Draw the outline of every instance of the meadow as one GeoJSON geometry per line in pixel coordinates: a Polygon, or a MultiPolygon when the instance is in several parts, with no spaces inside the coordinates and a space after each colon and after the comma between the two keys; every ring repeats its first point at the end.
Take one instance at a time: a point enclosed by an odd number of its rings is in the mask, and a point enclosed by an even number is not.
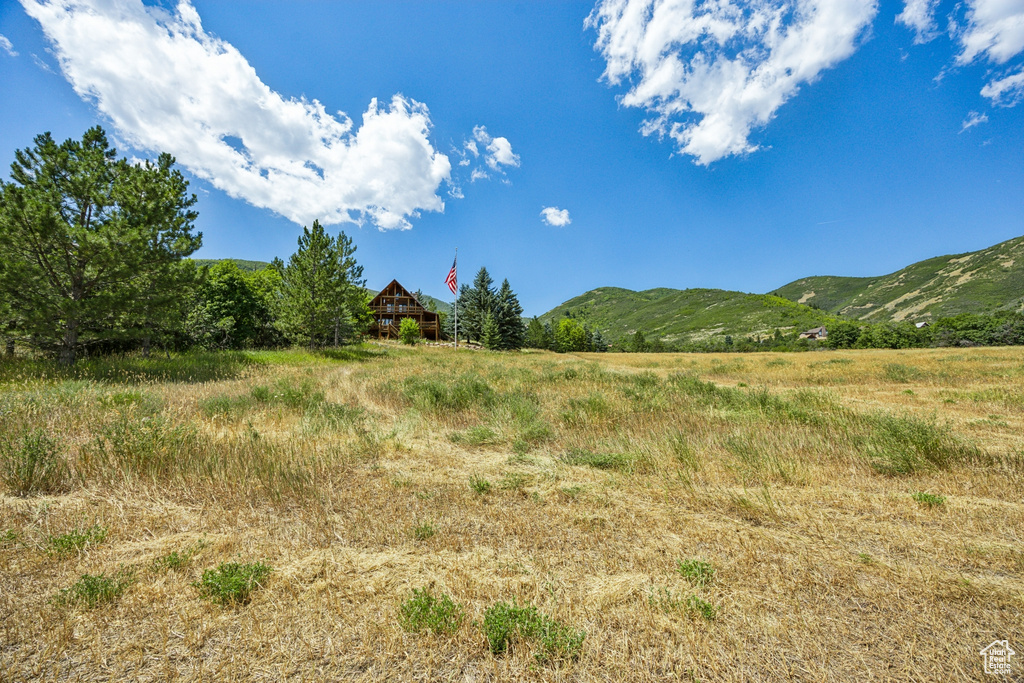
{"type": "Polygon", "coordinates": [[[68,370],[24,358],[0,362],[0,671],[4,680],[807,680],[985,680],[979,651],[997,638],[1021,651],[1024,636],[1024,347],[756,354],[599,354],[507,353],[365,345],[317,355],[295,350],[87,360],[68,370]]]}

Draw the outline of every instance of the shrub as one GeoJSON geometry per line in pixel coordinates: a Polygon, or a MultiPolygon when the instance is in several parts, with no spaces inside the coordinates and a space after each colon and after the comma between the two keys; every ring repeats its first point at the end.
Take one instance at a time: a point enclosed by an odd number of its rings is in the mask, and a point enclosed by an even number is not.
{"type": "Polygon", "coordinates": [[[703,587],[714,579],[715,570],[712,564],[705,561],[694,559],[682,560],[678,562],[678,569],[679,573],[690,581],[694,585],[703,587]]]}
{"type": "Polygon", "coordinates": [[[414,345],[418,343],[420,339],[420,329],[417,321],[411,318],[403,318],[400,324],[399,331],[399,337],[402,343],[409,345],[414,345]]]}
{"type": "Polygon", "coordinates": [[[427,631],[437,634],[444,633],[455,633],[459,628],[464,618],[464,610],[447,595],[443,595],[439,598],[435,597],[429,589],[413,589],[411,598],[401,604],[401,625],[405,630],[415,633],[427,631]]]}
{"type": "Polygon", "coordinates": [[[98,524],[86,529],[80,529],[76,528],[64,534],[56,536],[50,536],[47,545],[50,553],[61,556],[80,551],[89,546],[99,545],[107,536],[107,528],[98,524]]]}
{"type": "Polygon", "coordinates": [[[36,493],[57,493],[67,489],[70,479],[68,468],[60,452],[60,444],[41,429],[23,435],[19,443],[12,443],[8,440],[0,441],[0,477],[14,495],[25,496],[36,493]]]}
{"type": "Polygon", "coordinates": [[[263,587],[263,583],[273,570],[271,567],[261,562],[244,564],[236,563],[222,563],[215,569],[205,570],[201,580],[192,584],[203,597],[225,606],[233,604],[244,604],[248,602],[253,591],[263,587]]]}
{"type": "Polygon", "coordinates": [[[490,649],[493,653],[498,654],[506,652],[511,642],[517,638],[533,640],[541,644],[542,652],[538,654],[538,658],[561,657],[575,659],[579,657],[586,634],[583,630],[577,631],[537,611],[535,606],[518,606],[514,600],[512,604],[500,602],[490,607],[485,611],[484,622],[484,633],[487,638],[490,649]]]}
{"type": "Polygon", "coordinates": [[[98,575],[83,574],[78,582],[67,588],[61,590],[53,601],[59,605],[69,606],[80,605],[92,609],[103,603],[112,602],[124,592],[135,580],[134,570],[122,569],[115,574],[109,577],[102,573],[98,575]]]}

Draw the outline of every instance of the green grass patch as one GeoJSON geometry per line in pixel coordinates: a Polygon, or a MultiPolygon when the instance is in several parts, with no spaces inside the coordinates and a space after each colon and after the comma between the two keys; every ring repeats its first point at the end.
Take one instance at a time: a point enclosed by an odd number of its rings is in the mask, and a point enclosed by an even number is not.
{"type": "Polygon", "coordinates": [[[24,496],[42,493],[58,493],[67,490],[70,486],[71,480],[70,473],[62,452],[63,448],[59,441],[51,437],[41,428],[22,435],[21,440],[0,439],[0,478],[13,495],[24,496]]]}
{"type": "Polygon", "coordinates": [[[202,597],[224,606],[245,604],[250,600],[253,592],[263,587],[264,583],[274,569],[262,562],[241,564],[230,562],[220,564],[217,568],[205,570],[200,581],[192,583],[202,597]]]}
{"type": "Polygon", "coordinates": [[[581,449],[573,449],[559,457],[561,461],[567,464],[577,466],[586,466],[598,469],[611,470],[625,472],[632,472],[637,464],[637,456],[627,453],[613,453],[605,452],[599,453],[581,449]]]}
{"type": "Polygon", "coordinates": [[[918,491],[911,494],[911,497],[916,501],[922,505],[930,508],[943,506],[946,501],[946,497],[941,495],[918,491]]]}
{"type": "Polygon", "coordinates": [[[95,546],[103,542],[109,533],[107,528],[97,524],[85,529],[77,528],[63,534],[50,536],[47,541],[46,546],[51,555],[64,556],[83,551],[87,548],[95,546]]]}
{"type": "Polygon", "coordinates": [[[866,452],[877,472],[889,475],[909,474],[930,468],[946,469],[952,466],[981,461],[983,455],[978,447],[962,442],[946,429],[933,422],[910,416],[900,416],[885,414],[875,414],[861,418],[869,431],[866,437],[866,452]]]}
{"type": "Polygon", "coordinates": [[[715,572],[714,566],[709,562],[697,559],[678,560],[677,569],[681,575],[689,580],[691,584],[701,587],[705,586],[711,582],[714,578],[715,572]]]}
{"type": "Polygon", "coordinates": [[[473,491],[479,495],[487,494],[491,490],[492,486],[491,482],[477,475],[472,475],[470,478],[470,486],[473,491]]]}
{"type": "Polygon", "coordinates": [[[574,629],[541,613],[533,605],[519,606],[514,600],[512,603],[500,602],[490,607],[485,611],[483,627],[491,652],[495,654],[505,653],[516,640],[528,640],[537,643],[542,650],[536,656],[541,660],[562,658],[569,659],[578,659],[582,651],[582,646],[586,635],[584,631],[574,629]]]}
{"type": "Polygon", "coordinates": [[[403,628],[409,632],[418,633],[426,631],[437,634],[446,633],[455,633],[460,628],[465,616],[463,608],[452,600],[448,595],[434,596],[428,587],[423,589],[413,589],[411,598],[403,602],[400,608],[401,614],[400,622],[403,628]]]}
{"type": "Polygon", "coordinates": [[[54,599],[54,603],[60,606],[81,606],[89,609],[93,609],[105,603],[113,602],[130,586],[135,582],[135,572],[131,569],[122,569],[110,577],[103,573],[97,575],[83,574],[77,582],[69,587],[60,591],[54,599]]]}
{"type": "Polygon", "coordinates": [[[436,527],[429,522],[415,524],[410,531],[414,539],[418,541],[424,541],[429,539],[436,535],[437,531],[436,527]]]}
{"type": "Polygon", "coordinates": [[[495,430],[483,425],[478,425],[459,432],[455,432],[450,435],[450,440],[454,443],[467,446],[474,446],[495,445],[503,441],[495,430]]]}

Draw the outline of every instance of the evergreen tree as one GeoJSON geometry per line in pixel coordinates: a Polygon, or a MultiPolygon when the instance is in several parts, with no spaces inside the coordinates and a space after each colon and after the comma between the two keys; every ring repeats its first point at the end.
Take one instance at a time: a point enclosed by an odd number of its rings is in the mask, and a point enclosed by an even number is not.
{"type": "Polygon", "coordinates": [[[482,327],[485,316],[493,311],[495,296],[492,280],[485,267],[482,267],[474,279],[473,285],[467,293],[464,310],[459,310],[460,326],[464,331],[465,339],[482,340],[482,327]]]}
{"type": "Polygon", "coordinates": [[[549,349],[551,346],[551,340],[549,331],[544,326],[535,315],[530,321],[527,327],[525,346],[537,349],[549,349]]]}
{"type": "Polygon", "coordinates": [[[303,227],[303,235],[299,236],[297,252],[292,255],[283,270],[278,315],[278,323],[284,333],[294,341],[308,346],[311,350],[323,346],[333,337],[334,325],[338,315],[337,259],[334,247],[334,241],[325,231],[318,220],[314,220],[312,228],[303,227]]]}
{"type": "Polygon", "coordinates": [[[496,295],[493,316],[497,326],[500,343],[499,348],[506,350],[519,350],[525,345],[525,331],[522,321],[522,308],[515,294],[512,290],[507,279],[505,279],[496,295]]]}
{"type": "Polygon", "coordinates": [[[600,331],[595,331],[592,340],[593,351],[598,352],[608,352],[609,345],[602,335],[600,331]]]}
{"type": "Polygon", "coordinates": [[[156,163],[131,164],[125,159],[118,160],[101,127],[88,129],[81,141],[68,140],[58,145],[48,133],[35,137],[34,148],[16,151],[9,184],[0,180],[0,258],[5,264],[0,279],[0,298],[9,301],[8,319],[16,321],[16,338],[57,355],[61,364],[72,365],[85,345],[125,336],[142,323],[155,321],[164,291],[173,281],[171,269],[201,245],[201,234],[193,233],[195,195],[187,195],[188,184],[180,172],[173,170],[174,158],[162,153],[156,163]]]}
{"type": "Polygon", "coordinates": [[[490,312],[484,314],[480,342],[487,348],[493,350],[502,350],[502,339],[500,329],[496,319],[490,312]]]}
{"type": "Polygon", "coordinates": [[[459,289],[459,294],[454,304],[452,313],[443,317],[442,321],[442,332],[450,339],[454,339],[455,335],[455,315],[456,309],[458,314],[458,335],[461,340],[466,340],[467,338],[464,326],[464,320],[470,295],[471,289],[468,284],[462,284],[459,289]]]}
{"type": "Polygon", "coordinates": [[[366,281],[363,277],[363,267],[357,264],[354,255],[356,249],[351,238],[342,231],[334,241],[335,271],[336,280],[331,303],[334,340],[335,346],[347,341],[356,333],[361,333],[369,325],[372,315],[368,305],[368,296],[365,290],[366,281]]]}

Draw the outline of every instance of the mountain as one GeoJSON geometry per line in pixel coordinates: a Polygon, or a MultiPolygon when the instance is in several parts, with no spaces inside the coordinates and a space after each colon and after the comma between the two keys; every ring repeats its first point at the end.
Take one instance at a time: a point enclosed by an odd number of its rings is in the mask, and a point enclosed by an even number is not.
{"type": "Polygon", "coordinates": [[[998,310],[1024,310],[1024,237],[1018,237],[979,251],[937,257],[918,262],[891,274],[877,277],[852,277],[818,276],[799,279],[775,290],[771,294],[845,316],[872,322],[897,321],[924,321],[965,312],[990,312],[998,310]]]}
{"type": "Polygon", "coordinates": [[[271,265],[266,262],[235,259],[191,259],[198,267],[207,266],[211,266],[222,261],[228,261],[232,262],[244,271],[254,271],[261,270],[271,265]]]}
{"type": "Polygon", "coordinates": [[[541,316],[541,320],[552,321],[571,315],[582,320],[613,342],[640,330],[649,338],[658,338],[669,343],[698,342],[727,335],[740,336],[769,336],[777,329],[787,331],[808,329],[837,320],[836,316],[778,296],[712,289],[691,289],[681,290],[660,288],[637,292],[627,289],[607,287],[590,291],[567,301],[541,316]]]}

